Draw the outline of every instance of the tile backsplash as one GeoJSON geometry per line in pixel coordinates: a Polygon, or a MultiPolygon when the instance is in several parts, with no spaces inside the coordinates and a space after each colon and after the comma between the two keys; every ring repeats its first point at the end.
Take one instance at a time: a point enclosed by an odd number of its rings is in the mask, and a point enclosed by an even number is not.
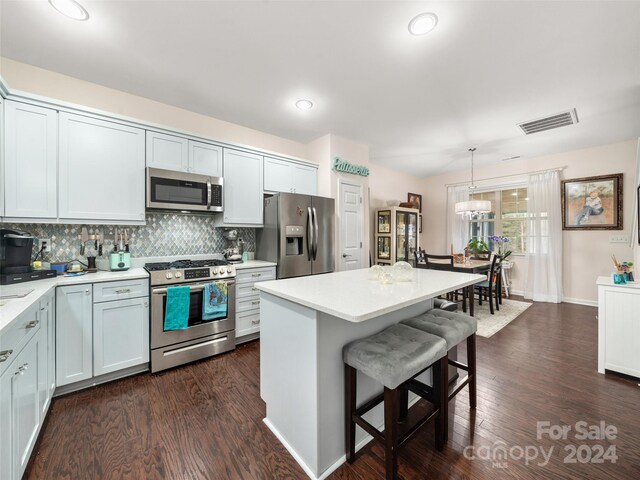
{"type": "MultiPolygon", "coordinates": [[[[222,236],[224,229],[215,227],[213,217],[204,215],[162,214],[147,214],[145,226],[128,226],[130,252],[133,257],[182,256],[222,253],[227,246],[227,242],[222,236]]],[[[51,262],[68,261],[76,259],[86,262],[86,256],[97,256],[92,240],[85,244],[85,256],[80,255],[80,235],[82,226],[86,226],[90,235],[101,230],[104,236],[103,256],[113,251],[115,226],[86,225],[30,224],[2,224],[0,227],[28,232],[37,238],[50,238],[53,246],[44,259],[51,262]]],[[[255,228],[236,228],[238,235],[244,242],[244,251],[255,251],[255,228]]],[[[40,247],[34,241],[34,256],[40,247]]]]}

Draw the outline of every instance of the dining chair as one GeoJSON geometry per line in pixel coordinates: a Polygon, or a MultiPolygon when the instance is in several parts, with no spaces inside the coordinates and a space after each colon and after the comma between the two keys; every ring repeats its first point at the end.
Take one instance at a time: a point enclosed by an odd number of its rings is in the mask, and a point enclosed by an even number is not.
{"type": "MultiPolygon", "coordinates": [[[[435,255],[424,253],[426,268],[434,270],[445,271],[454,271],[454,255],[435,255]]],[[[457,290],[447,293],[447,299],[458,301],[461,294],[462,296],[463,306],[463,310],[466,311],[466,296],[464,290],[457,290]]]]}
{"type": "Polygon", "coordinates": [[[484,297],[489,303],[490,309],[490,313],[494,315],[494,303],[495,305],[495,309],[499,311],[499,305],[501,302],[501,269],[502,257],[494,253],[491,258],[491,266],[486,280],[482,282],[475,284],[474,288],[478,293],[479,305],[481,305],[484,297]]]}
{"type": "Polygon", "coordinates": [[[427,264],[426,263],[426,257],[425,259],[426,254],[425,250],[424,250],[419,247],[414,252],[416,263],[416,268],[420,268],[424,269],[428,268],[427,264]]]}

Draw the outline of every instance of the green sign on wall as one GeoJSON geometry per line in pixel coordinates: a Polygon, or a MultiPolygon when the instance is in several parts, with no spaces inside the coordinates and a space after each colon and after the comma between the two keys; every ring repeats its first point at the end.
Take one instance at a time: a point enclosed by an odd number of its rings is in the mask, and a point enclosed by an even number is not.
{"type": "Polygon", "coordinates": [[[335,171],[353,174],[368,177],[370,173],[368,168],[363,166],[354,165],[350,163],[345,160],[340,159],[339,157],[335,157],[333,161],[333,168],[335,171]]]}

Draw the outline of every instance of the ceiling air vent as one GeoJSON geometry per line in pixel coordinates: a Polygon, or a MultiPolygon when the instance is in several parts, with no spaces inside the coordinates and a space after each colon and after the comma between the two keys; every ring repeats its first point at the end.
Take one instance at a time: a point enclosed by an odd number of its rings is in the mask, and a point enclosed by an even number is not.
{"type": "Polygon", "coordinates": [[[578,119],[576,110],[575,108],[568,111],[531,121],[522,123],[518,125],[526,135],[539,132],[553,129],[578,123],[578,119]]]}

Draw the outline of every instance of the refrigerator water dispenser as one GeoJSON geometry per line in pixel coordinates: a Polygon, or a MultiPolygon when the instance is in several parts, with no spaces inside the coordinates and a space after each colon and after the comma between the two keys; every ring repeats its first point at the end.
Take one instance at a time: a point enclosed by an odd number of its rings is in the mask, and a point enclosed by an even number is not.
{"type": "Polygon", "coordinates": [[[304,227],[298,226],[286,226],[285,229],[286,245],[286,249],[285,253],[287,256],[294,255],[303,255],[303,249],[304,227]]]}

